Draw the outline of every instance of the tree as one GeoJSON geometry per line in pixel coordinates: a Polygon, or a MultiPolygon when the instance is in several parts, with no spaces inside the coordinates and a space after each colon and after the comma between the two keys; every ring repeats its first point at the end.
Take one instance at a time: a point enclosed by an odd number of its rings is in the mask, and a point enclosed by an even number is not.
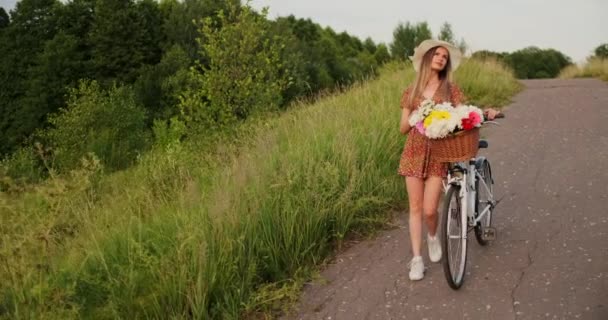
{"type": "Polygon", "coordinates": [[[461,38],[461,40],[456,44],[459,49],[462,53],[464,56],[467,53],[468,49],[468,45],[464,39],[465,38],[461,38]]]}
{"type": "Polygon", "coordinates": [[[161,25],[160,15],[156,3],[151,0],[140,1],[136,4],[133,0],[98,0],[95,7],[94,22],[90,33],[90,37],[92,45],[93,61],[96,72],[96,78],[103,82],[109,82],[115,79],[132,84],[138,75],[138,71],[143,65],[159,63],[160,57],[160,45],[157,28],[161,25]]]}
{"type": "Polygon", "coordinates": [[[601,58],[608,58],[608,43],[604,44],[603,44],[595,48],[594,52],[596,57],[601,58]]]}
{"type": "Polygon", "coordinates": [[[97,0],[71,0],[58,8],[57,15],[57,21],[58,29],[68,35],[72,35],[78,39],[79,45],[81,50],[86,51],[85,55],[90,55],[90,48],[85,46],[90,31],[94,21],[95,6],[97,0]]]}
{"type": "Polygon", "coordinates": [[[240,6],[240,0],[186,0],[182,1],[172,0],[163,0],[160,4],[160,9],[164,22],[162,27],[164,38],[163,48],[167,50],[177,44],[186,51],[191,60],[200,59],[197,38],[200,38],[198,24],[202,19],[215,16],[221,10],[226,10],[229,5],[240,6]]]}
{"type": "Polygon", "coordinates": [[[350,80],[350,74],[347,68],[345,59],[340,55],[346,52],[340,48],[336,33],[329,27],[326,27],[321,34],[321,38],[317,42],[318,48],[318,52],[322,58],[321,58],[325,65],[323,72],[327,72],[329,82],[325,88],[331,88],[338,84],[347,84],[350,80]]]}
{"type": "MultiPolygon", "coordinates": [[[[76,41],[74,50],[78,52],[79,56],[82,60],[78,61],[71,61],[72,64],[78,64],[78,70],[73,70],[71,79],[65,79],[65,83],[70,85],[75,85],[77,80],[82,79],[90,79],[94,77],[93,51],[92,53],[93,46],[89,38],[89,35],[93,25],[94,19],[96,0],[72,0],[59,8],[57,15],[57,20],[58,30],[66,36],[71,36],[71,39],[76,41]]],[[[72,55],[70,59],[77,58],[72,55]]]]}
{"type": "Polygon", "coordinates": [[[89,153],[93,153],[102,160],[105,167],[112,170],[125,168],[133,162],[136,158],[138,150],[146,149],[147,133],[145,127],[145,111],[135,103],[132,90],[128,87],[119,87],[113,86],[108,90],[103,90],[96,81],[82,81],[77,87],[70,90],[67,107],[50,117],[49,122],[52,126],[41,134],[45,142],[53,148],[55,157],[55,163],[61,171],[66,171],[72,169],[78,165],[82,157],[89,153]]]}
{"type": "Polygon", "coordinates": [[[281,107],[286,107],[288,103],[299,97],[305,96],[311,93],[309,88],[310,78],[307,69],[308,64],[303,49],[302,43],[295,35],[292,26],[294,20],[280,18],[271,22],[271,29],[268,35],[268,39],[280,38],[284,44],[280,52],[281,69],[278,71],[285,75],[289,81],[288,85],[282,92],[283,101],[281,107]]]}
{"type": "Polygon", "coordinates": [[[10,22],[10,20],[9,16],[2,6],[1,8],[0,6],[0,29],[2,29],[8,26],[10,22]]]}
{"type": "Polygon", "coordinates": [[[374,54],[374,58],[375,58],[378,65],[382,65],[390,60],[390,54],[387,46],[383,43],[382,43],[378,45],[376,50],[374,54]]]}
{"type": "Polygon", "coordinates": [[[413,25],[408,22],[404,24],[402,22],[396,27],[393,33],[393,41],[390,46],[393,59],[404,60],[412,56],[416,47],[424,40],[432,38],[432,34],[426,22],[424,22],[413,25]]]}
{"type": "Polygon", "coordinates": [[[452,30],[452,26],[448,22],[444,22],[444,23],[441,27],[438,37],[439,40],[442,40],[453,44],[459,48],[463,55],[466,54],[468,47],[467,43],[465,42],[464,38],[461,38],[458,42],[454,33],[452,30]]]}
{"type": "Polygon", "coordinates": [[[441,27],[440,31],[438,35],[438,39],[444,41],[454,44],[455,40],[451,25],[448,22],[444,22],[444,23],[441,27]]]}
{"type": "Polygon", "coordinates": [[[365,40],[363,43],[364,48],[370,53],[373,54],[375,53],[377,48],[376,45],[373,40],[369,37],[365,39],[365,40]]]}
{"type": "Polygon", "coordinates": [[[25,95],[19,102],[21,110],[20,114],[21,130],[27,133],[31,133],[44,126],[47,115],[55,112],[65,106],[65,97],[68,88],[76,86],[82,74],[84,60],[83,53],[78,47],[78,40],[73,36],[60,32],[52,39],[46,42],[44,49],[37,58],[35,65],[29,69],[25,95]]]}
{"type": "Polygon", "coordinates": [[[337,33],[329,27],[323,28],[309,19],[297,19],[292,16],[284,18],[278,18],[280,22],[290,26],[295,39],[297,49],[301,54],[304,64],[303,68],[306,73],[306,80],[308,84],[308,93],[314,93],[320,90],[331,89],[337,86],[347,85],[353,82],[364,78],[374,73],[380,63],[386,61],[384,54],[388,54],[386,46],[381,52],[370,37],[363,41],[344,32],[337,33]]]}
{"type": "Polygon", "coordinates": [[[487,50],[481,50],[474,52],[471,56],[471,58],[478,59],[482,60],[493,59],[501,61],[504,60],[508,53],[500,53],[487,50]]]}
{"type": "MultiPolygon", "coordinates": [[[[323,48],[322,39],[326,33],[326,31],[310,19],[298,19],[291,15],[287,17],[277,19],[277,22],[285,26],[284,28],[290,31],[293,36],[293,40],[287,43],[293,47],[294,52],[300,53],[302,60],[301,66],[294,66],[296,70],[302,71],[301,80],[296,80],[296,86],[300,86],[301,92],[305,95],[310,95],[320,90],[333,87],[335,82],[329,73],[328,61],[333,61],[338,52],[330,50],[333,48],[323,48]]],[[[287,60],[286,63],[292,63],[287,60]]]]}
{"type": "Polygon", "coordinates": [[[24,112],[28,112],[23,108],[22,100],[27,90],[28,78],[31,74],[31,68],[36,65],[39,53],[43,51],[45,42],[53,38],[57,30],[55,13],[61,3],[56,0],[22,0],[16,4],[15,8],[11,13],[11,20],[9,25],[1,30],[0,53],[2,60],[0,64],[0,142],[0,154],[8,153],[25,140],[32,132],[32,125],[23,125],[28,118],[24,112]]]}
{"type": "Polygon", "coordinates": [[[521,79],[548,78],[556,77],[562,69],[571,63],[571,59],[559,51],[552,49],[541,49],[537,47],[529,47],[513,52],[505,57],[505,62],[513,68],[517,77],[521,79]]]}
{"type": "Polygon", "coordinates": [[[432,33],[429,27],[427,22],[421,22],[416,25],[416,39],[415,37],[416,42],[416,46],[426,39],[431,39],[432,37],[432,33]]]}
{"type": "Polygon", "coordinates": [[[318,40],[322,31],[319,25],[314,23],[311,19],[296,19],[292,14],[286,18],[284,18],[290,25],[293,33],[296,37],[298,39],[304,42],[310,42],[318,40]]]}
{"type": "Polygon", "coordinates": [[[191,74],[194,85],[184,93],[180,105],[186,122],[192,130],[210,134],[221,131],[252,115],[277,109],[281,102],[281,93],[288,81],[279,72],[281,67],[280,52],[282,45],[279,39],[268,39],[267,35],[270,30],[270,25],[266,18],[266,12],[258,15],[248,6],[243,7],[231,6],[226,13],[220,12],[218,21],[214,22],[211,18],[205,19],[200,31],[206,42],[201,44],[201,55],[207,57],[209,63],[207,67],[199,64],[197,68],[193,68],[191,74]]]}
{"type": "Polygon", "coordinates": [[[143,51],[142,55],[143,59],[142,63],[148,65],[153,65],[159,63],[162,55],[161,44],[163,38],[162,29],[163,20],[156,0],[139,0],[136,4],[135,9],[139,15],[138,19],[142,25],[142,30],[139,41],[143,51]]]}
{"type": "Polygon", "coordinates": [[[44,128],[47,124],[46,120],[48,115],[57,111],[65,106],[65,98],[68,88],[76,86],[79,79],[91,77],[91,52],[87,39],[87,35],[93,20],[94,0],[75,0],[63,5],[55,4],[50,18],[57,31],[53,38],[45,41],[39,53],[31,60],[21,87],[23,94],[16,100],[19,137],[23,138],[32,134],[35,130],[44,128]]]}
{"type": "Polygon", "coordinates": [[[400,60],[404,60],[413,55],[414,49],[416,45],[415,40],[416,36],[415,32],[415,28],[408,22],[406,24],[400,23],[395,29],[393,33],[393,41],[391,44],[391,53],[394,58],[400,60]]]}
{"type": "Polygon", "coordinates": [[[175,45],[166,52],[159,64],[152,66],[147,66],[143,67],[140,75],[134,85],[134,91],[137,102],[146,107],[148,118],[148,123],[151,124],[154,119],[161,119],[166,120],[176,115],[179,110],[174,107],[178,104],[177,97],[178,91],[184,89],[179,83],[178,77],[189,68],[191,62],[186,52],[179,45],[175,45]]]}

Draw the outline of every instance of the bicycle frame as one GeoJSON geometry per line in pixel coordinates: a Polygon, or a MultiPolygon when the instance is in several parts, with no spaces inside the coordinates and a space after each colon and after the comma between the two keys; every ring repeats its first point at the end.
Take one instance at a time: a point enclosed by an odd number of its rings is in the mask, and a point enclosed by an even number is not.
{"type": "MultiPolygon", "coordinates": [[[[460,162],[451,165],[456,169],[448,171],[447,183],[444,184],[444,191],[447,192],[449,185],[455,185],[460,187],[459,196],[461,199],[461,208],[462,212],[466,212],[467,221],[463,221],[463,226],[465,222],[469,227],[473,227],[484,218],[485,215],[489,213],[491,209],[496,205],[492,194],[480,173],[475,167],[476,158],[472,158],[468,163],[460,162]],[[476,194],[478,190],[476,190],[475,178],[477,178],[479,182],[478,187],[484,189],[488,195],[488,201],[483,208],[478,208],[479,212],[475,213],[474,204],[476,200],[476,194]],[[453,170],[456,174],[452,174],[453,170]]],[[[466,239],[466,234],[464,236],[466,239]]]]}

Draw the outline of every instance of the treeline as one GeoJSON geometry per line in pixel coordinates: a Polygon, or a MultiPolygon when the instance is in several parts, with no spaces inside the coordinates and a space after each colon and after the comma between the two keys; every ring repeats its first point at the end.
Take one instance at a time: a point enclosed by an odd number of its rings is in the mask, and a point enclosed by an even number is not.
{"type": "Polygon", "coordinates": [[[500,53],[486,50],[477,51],[472,54],[472,58],[487,59],[492,59],[497,60],[505,64],[513,70],[517,78],[522,79],[554,78],[558,76],[561,70],[572,64],[572,59],[556,49],[542,49],[533,46],[509,53],[505,52],[500,53]]]}
{"type": "Polygon", "coordinates": [[[425,40],[434,38],[451,43],[459,47],[462,52],[467,52],[467,45],[464,39],[457,40],[450,23],[446,22],[441,26],[439,32],[435,38],[427,22],[412,23],[408,22],[405,23],[399,23],[393,32],[393,41],[391,44],[391,52],[396,59],[401,60],[409,60],[409,57],[413,56],[415,47],[425,40]]]}
{"type": "MultiPolygon", "coordinates": [[[[534,46],[511,52],[496,52],[485,50],[476,51],[471,54],[471,58],[497,60],[513,70],[517,78],[523,79],[546,78],[552,78],[557,77],[561,70],[572,64],[571,59],[564,54],[554,49],[541,49],[534,46]]],[[[426,22],[422,22],[414,24],[408,22],[399,24],[395,29],[393,33],[393,41],[391,44],[391,52],[396,59],[404,60],[413,55],[415,47],[424,40],[434,38],[433,34],[429,26],[426,22]]],[[[458,40],[455,35],[450,24],[445,22],[441,27],[436,37],[438,39],[446,41],[458,46],[462,52],[467,53],[468,46],[464,39],[458,40]]],[[[596,49],[599,57],[605,49],[601,46],[596,49]]]]}
{"type": "Polygon", "coordinates": [[[238,0],[75,0],[64,2],[57,0],[20,0],[10,14],[0,7],[0,128],[0,156],[14,162],[35,162],[32,156],[34,142],[40,142],[47,153],[52,154],[52,164],[68,168],[87,152],[93,152],[111,168],[121,168],[130,164],[137,154],[152,145],[154,127],[159,132],[170,123],[208,135],[258,112],[283,108],[295,99],[312,96],[321,91],[334,89],[375,74],[378,67],[391,58],[387,47],[321,26],[308,19],[299,19],[291,16],[269,21],[264,13],[256,12],[238,0]]]}

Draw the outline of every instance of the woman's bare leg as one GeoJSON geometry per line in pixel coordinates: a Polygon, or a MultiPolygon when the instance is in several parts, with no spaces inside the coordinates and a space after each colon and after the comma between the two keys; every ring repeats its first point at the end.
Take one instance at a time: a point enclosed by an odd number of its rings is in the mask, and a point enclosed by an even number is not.
{"type": "Polygon", "coordinates": [[[437,211],[439,202],[443,189],[443,178],[435,176],[431,176],[427,178],[424,188],[423,212],[428,231],[431,236],[435,236],[437,231],[438,221],[438,213],[437,211]]]}
{"type": "Polygon", "coordinates": [[[425,183],[423,179],[414,177],[405,177],[409,203],[409,227],[412,250],[414,257],[421,256],[422,226],[423,203],[425,188],[425,183]]]}

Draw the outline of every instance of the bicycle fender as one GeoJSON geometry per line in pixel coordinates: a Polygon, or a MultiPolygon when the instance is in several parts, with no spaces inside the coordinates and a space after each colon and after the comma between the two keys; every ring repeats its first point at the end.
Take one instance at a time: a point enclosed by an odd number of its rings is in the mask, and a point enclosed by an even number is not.
{"type": "MultiPolygon", "coordinates": [[[[493,177],[492,174],[492,171],[490,163],[486,158],[487,157],[479,157],[475,159],[475,166],[476,170],[480,170],[480,169],[484,163],[487,165],[490,173],[490,176],[493,177]]],[[[494,183],[494,181],[492,177],[492,183],[494,183]]]]}

